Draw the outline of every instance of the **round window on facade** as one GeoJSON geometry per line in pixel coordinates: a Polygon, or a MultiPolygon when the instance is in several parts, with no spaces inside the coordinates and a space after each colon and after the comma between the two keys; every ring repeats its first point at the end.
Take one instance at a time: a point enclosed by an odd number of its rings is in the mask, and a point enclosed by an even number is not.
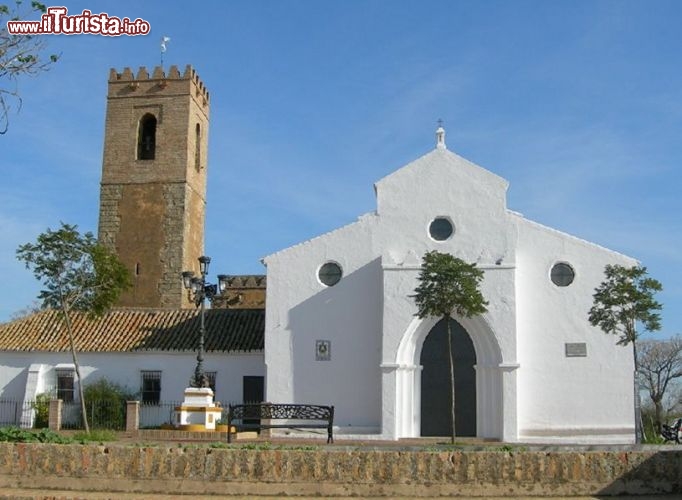
{"type": "Polygon", "coordinates": [[[575,273],[573,269],[569,264],[565,263],[558,263],[553,266],[551,272],[551,280],[556,286],[563,287],[569,286],[573,282],[575,277],[575,273]]]}
{"type": "Polygon", "coordinates": [[[327,262],[321,266],[318,272],[318,278],[321,283],[329,287],[333,286],[339,282],[342,276],[342,270],[340,266],[335,262],[327,262]]]}
{"type": "Polygon", "coordinates": [[[431,223],[429,227],[429,233],[432,238],[437,241],[444,241],[451,237],[454,231],[453,223],[447,218],[443,217],[436,217],[431,223]]]}

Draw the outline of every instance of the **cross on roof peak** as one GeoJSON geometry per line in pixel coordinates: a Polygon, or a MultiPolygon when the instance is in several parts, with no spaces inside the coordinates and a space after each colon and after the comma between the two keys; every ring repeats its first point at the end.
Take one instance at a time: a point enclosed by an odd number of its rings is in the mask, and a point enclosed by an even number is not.
{"type": "Polygon", "coordinates": [[[438,126],[436,133],[436,140],[437,138],[436,147],[438,149],[447,149],[445,142],[445,131],[443,127],[443,122],[442,118],[437,120],[438,126]]]}

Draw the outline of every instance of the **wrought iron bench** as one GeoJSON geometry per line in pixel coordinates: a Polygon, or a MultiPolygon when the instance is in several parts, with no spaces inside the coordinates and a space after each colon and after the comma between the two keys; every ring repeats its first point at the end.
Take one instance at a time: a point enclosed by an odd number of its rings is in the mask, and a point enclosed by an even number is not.
{"type": "Polygon", "coordinates": [[[318,428],[327,429],[327,443],[333,443],[333,428],[334,406],[309,405],[305,404],[283,404],[262,403],[256,404],[228,405],[228,443],[231,442],[232,435],[231,431],[233,426],[238,430],[256,430],[276,428],[318,428]],[[287,420],[287,422],[273,423],[272,420],[287,420]],[[258,422],[246,422],[249,420],[258,420],[258,422]],[[239,420],[240,424],[235,424],[235,420],[239,420]],[[313,424],[309,421],[319,421],[313,424]],[[269,420],[264,424],[262,420],[269,420]]]}

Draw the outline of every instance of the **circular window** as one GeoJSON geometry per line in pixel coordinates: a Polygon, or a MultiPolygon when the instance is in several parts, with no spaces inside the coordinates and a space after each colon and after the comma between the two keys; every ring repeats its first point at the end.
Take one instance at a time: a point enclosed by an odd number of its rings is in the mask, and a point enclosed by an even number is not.
{"type": "Polygon", "coordinates": [[[327,286],[333,286],[339,282],[342,276],[342,270],[340,266],[335,262],[327,262],[321,266],[318,272],[318,278],[321,283],[327,286]]]}
{"type": "Polygon", "coordinates": [[[437,241],[443,241],[448,239],[453,234],[454,230],[453,224],[448,218],[442,217],[436,217],[431,223],[429,227],[429,233],[432,238],[437,241]]]}
{"type": "Polygon", "coordinates": [[[575,273],[573,269],[569,264],[565,263],[558,263],[553,266],[551,273],[551,279],[554,284],[561,287],[569,286],[573,282],[575,277],[575,273]]]}

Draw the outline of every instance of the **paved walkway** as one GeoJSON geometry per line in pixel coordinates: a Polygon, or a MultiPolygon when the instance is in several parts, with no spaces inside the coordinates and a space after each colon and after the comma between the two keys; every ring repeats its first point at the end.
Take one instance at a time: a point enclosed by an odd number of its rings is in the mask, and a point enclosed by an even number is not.
{"type": "MultiPolygon", "coordinates": [[[[334,444],[326,444],[326,431],[318,435],[308,432],[286,436],[279,434],[273,437],[259,436],[254,432],[244,432],[232,440],[233,446],[274,447],[282,446],[289,447],[317,447],[334,449],[338,448],[369,449],[400,451],[419,450],[439,448],[451,449],[450,437],[431,437],[405,438],[398,440],[363,439],[359,436],[334,435],[334,444]]],[[[598,444],[553,444],[531,443],[509,443],[472,437],[456,437],[454,447],[470,451],[486,450],[561,451],[593,451],[682,450],[682,445],[673,444],[661,445],[646,445],[622,444],[618,445],[598,444]]],[[[118,440],[111,443],[142,445],[146,444],[176,446],[180,444],[206,444],[227,443],[226,433],[199,432],[187,433],[180,431],[168,431],[164,432],[141,430],[137,434],[119,433],[118,440]]]]}

